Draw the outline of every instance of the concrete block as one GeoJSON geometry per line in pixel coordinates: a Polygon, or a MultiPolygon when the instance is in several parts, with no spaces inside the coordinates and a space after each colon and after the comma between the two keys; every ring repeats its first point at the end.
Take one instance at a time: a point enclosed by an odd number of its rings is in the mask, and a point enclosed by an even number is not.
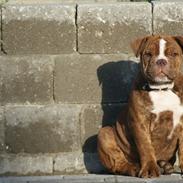
{"type": "Polygon", "coordinates": [[[47,174],[51,174],[53,169],[53,160],[51,156],[43,155],[30,156],[26,155],[17,155],[19,156],[7,154],[5,155],[0,155],[0,172],[1,176],[3,174],[9,175],[7,174],[14,175],[30,175],[35,174],[33,175],[47,174]]]}
{"type": "Polygon", "coordinates": [[[54,161],[54,173],[56,174],[60,173],[64,174],[77,173],[75,172],[80,173],[87,173],[85,168],[84,163],[83,153],[80,151],[75,151],[77,152],[73,152],[61,153],[55,156],[54,161]]]}
{"type": "Polygon", "coordinates": [[[78,27],[78,49],[80,53],[119,53],[132,52],[130,46],[130,42],[134,39],[141,36],[148,35],[152,33],[152,15],[151,10],[152,12],[151,4],[145,2],[135,3],[131,3],[126,2],[122,3],[100,4],[84,4],[78,6],[78,19],[77,23],[78,27]]]}
{"type": "Polygon", "coordinates": [[[2,56],[0,59],[0,66],[1,64],[0,70],[1,74],[0,81],[0,103],[4,104],[9,103],[49,103],[53,101],[53,71],[54,63],[49,56],[24,56],[20,57],[6,56],[2,56]]]}
{"type": "Polygon", "coordinates": [[[83,152],[96,153],[97,151],[97,135],[100,128],[104,126],[112,126],[117,120],[117,118],[120,112],[125,106],[125,104],[107,104],[99,105],[92,104],[88,105],[83,105],[82,111],[80,116],[81,126],[81,137],[83,146],[82,148],[83,152]]]}
{"type": "Polygon", "coordinates": [[[163,175],[158,178],[156,178],[151,182],[154,183],[178,183],[182,182],[182,178],[180,174],[179,173],[175,174],[177,173],[173,174],[169,175],[171,176],[163,175]]]}
{"type": "Polygon", "coordinates": [[[102,123],[103,113],[101,105],[97,105],[93,104],[94,105],[87,105],[83,107],[80,117],[81,119],[82,138],[82,139],[84,143],[87,139],[88,138],[94,135],[96,135],[98,134],[98,130],[102,127],[102,123]]]}
{"type": "Polygon", "coordinates": [[[135,76],[138,69],[138,64],[133,60],[129,60],[127,55],[121,54],[95,55],[81,54],[83,55],[73,54],[71,55],[64,55],[56,57],[55,68],[55,81],[54,94],[56,102],[69,103],[93,103],[97,104],[101,103],[119,102],[123,102],[127,101],[130,89],[131,89],[131,83],[135,76]]]}
{"type": "Polygon", "coordinates": [[[0,152],[4,151],[5,149],[5,145],[4,141],[5,139],[4,140],[5,136],[4,138],[5,132],[5,126],[4,111],[4,107],[0,107],[0,152]]]}
{"type": "MultiPolygon", "coordinates": [[[[37,3],[35,4],[45,4],[50,3],[48,4],[59,3],[109,3],[114,2],[112,3],[117,2],[129,2],[132,0],[28,0],[30,1],[24,0],[8,0],[8,4],[33,4],[37,3]]],[[[143,0],[135,0],[138,1],[145,1],[143,0]]],[[[0,0],[3,1],[7,1],[5,0],[0,0]]]]}
{"type": "Polygon", "coordinates": [[[40,182],[38,183],[42,182],[46,183],[50,182],[49,183],[53,181],[55,183],[54,181],[57,181],[57,183],[63,179],[63,176],[61,175],[36,175],[38,176],[34,175],[32,176],[26,175],[28,176],[2,176],[0,179],[1,182],[6,183],[35,183],[40,182]]]}
{"type": "Polygon", "coordinates": [[[3,12],[2,20],[3,28],[3,45],[4,49],[7,54],[49,54],[70,53],[75,51],[76,47],[76,39],[75,16],[75,5],[66,5],[58,3],[44,3],[38,4],[34,3],[30,4],[20,4],[15,3],[5,4],[2,10],[3,12]]]}
{"type": "MultiPolygon", "coordinates": [[[[99,158],[97,154],[98,153],[84,153],[77,151],[79,152],[61,153],[54,157],[54,173],[57,174],[70,174],[74,172],[75,174],[78,173],[100,173],[104,171],[105,169],[100,162],[99,158]]],[[[63,177],[66,180],[72,179],[72,177],[68,178],[63,177]]]]}
{"type": "Polygon", "coordinates": [[[7,0],[0,0],[0,5],[1,5],[7,2],[7,0]]]}
{"type": "Polygon", "coordinates": [[[154,34],[161,34],[178,35],[182,35],[183,25],[183,6],[183,2],[154,2],[153,19],[154,34]]]}
{"type": "MultiPolygon", "coordinates": [[[[2,51],[2,31],[0,31],[0,42],[1,40],[0,45],[0,56],[3,52],[2,51]]],[[[4,2],[5,4],[5,1],[4,0],[0,0],[0,11],[1,9],[1,7],[4,2]]],[[[0,25],[0,30],[2,30],[2,22],[0,25]]],[[[1,18],[2,16],[2,12],[1,10],[0,13],[1,18]]]]}
{"type": "MultiPolygon", "coordinates": [[[[121,175],[123,176],[120,175],[120,176],[115,175],[117,176],[111,177],[106,177],[105,180],[106,183],[117,183],[115,182],[122,183],[148,183],[148,179],[144,179],[135,177],[125,176],[121,175]]],[[[152,182],[154,183],[154,180],[157,180],[155,179],[154,178],[152,182]]]]}
{"type": "Polygon", "coordinates": [[[80,105],[49,105],[47,106],[7,106],[5,113],[6,120],[5,141],[7,149],[7,152],[15,153],[19,153],[23,152],[28,153],[51,153],[66,152],[81,149],[80,142],[80,128],[79,123],[80,105]]]}
{"type": "Polygon", "coordinates": [[[150,183],[148,182],[155,183],[180,183],[182,182],[181,175],[175,175],[177,174],[169,175],[163,175],[157,178],[147,179],[140,178],[127,176],[122,175],[102,174],[83,174],[79,175],[71,175],[57,176],[53,175],[49,176],[24,176],[20,177],[16,176],[6,177],[0,177],[0,181],[3,183],[50,183],[107,183],[105,182],[112,183],[150,183]]]}
{"type": "Polygon", "coordinates": [[[91,153],[97,152],[97,135],[99,130],[102,126],[103,111],[102,110],[101,105],[96,105],[92,104],[94,105],[84,105],[80,116],[81,126],[81,133],[83,148],[83,152],[93,152],[91,153]]]}
{"type": "Polygon", "coordinates": [[[96,175],[96,173],[94,177],[94,174],[87,174],[85,175],[70,175],[64,176],[63,181],[63,183],[104,183],[104,177],[99,175],[96,175]]]}

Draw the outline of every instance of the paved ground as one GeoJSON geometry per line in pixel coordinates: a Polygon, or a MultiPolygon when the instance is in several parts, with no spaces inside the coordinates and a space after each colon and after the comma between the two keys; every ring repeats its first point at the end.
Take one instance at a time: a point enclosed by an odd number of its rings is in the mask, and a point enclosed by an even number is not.
{"type": "Polygon", "coordinates": [[[114,183],[183,183],[183,178],[178,174],[174,174],[170,176],[161,176],[160,178],[152,179],[144,179],[128,177],[124,176],[106,175],[100,175],[90,174],[88,175],[79,175],[59,176],[44,176],[16,177],[0,177],[0,183],[111,183],[109,182],[114,183]]]}

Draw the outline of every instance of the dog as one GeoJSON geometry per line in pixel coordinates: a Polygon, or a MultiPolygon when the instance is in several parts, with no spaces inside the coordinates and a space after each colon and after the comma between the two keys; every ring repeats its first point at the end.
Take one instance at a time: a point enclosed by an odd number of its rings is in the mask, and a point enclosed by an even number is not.
{"type": "Polygon", "coordinates": [[[140,67],[138,75],[133,84],[133,88],[130,95],[127,107],[120,113],[115,125],[113,126],[107,126],[100,129],[98,135],[98,151],[99,157],[102,163],[111,173],[123,175],[135,176],[145,178],[157,177],[161,174],[170,174],[174,171],[173,166],[176,159],[176,153],[178,150],[179,166],[182,172],[183,170],[183,76],[180,71],[183,58],[183,36],[154,35],[136,39],[131,45],[136,57],[140,57],[140,67]]]}

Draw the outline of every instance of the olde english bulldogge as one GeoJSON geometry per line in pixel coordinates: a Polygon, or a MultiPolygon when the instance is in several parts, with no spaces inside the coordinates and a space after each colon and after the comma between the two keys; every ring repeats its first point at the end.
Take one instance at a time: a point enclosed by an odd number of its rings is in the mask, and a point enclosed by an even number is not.
{"type": "Polygon", "coordinates": [[[117,174],[124,174],[132,176],[136,176],[145,178],[158,177],[161,173],[165,174],[169,174],[173,172],[173,167],[176,157],[175,155],[178,150],[179,163],[181,171],[183,171],[183,76],[180,72],[181,63],[183,58],[183,37],[179,36],[165,36],[155,35],[138,39],[132,43],[132,48],[136,56],[140,56],[140,70],[137,78],[133,85],[133,89],[130,96],[127,108],[121,112],[116,123],[113,127],[107,126],[100,129],[98,136],[98,151],[101,162],[110,172],[117,174]]]}

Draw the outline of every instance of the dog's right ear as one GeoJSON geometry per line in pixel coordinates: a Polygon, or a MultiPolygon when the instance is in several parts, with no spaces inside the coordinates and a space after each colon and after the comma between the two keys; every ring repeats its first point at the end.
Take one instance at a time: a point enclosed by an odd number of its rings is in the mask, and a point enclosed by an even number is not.
{"type": "Polygon", "coordinates": [[[173,37],[179,45],[181,48],[183,52],[183,36],[173,36],[173,37]]]}
{"type": "Polygon", "coordinates": [[[138,57],[143,51],[145,47],[147,41],[150,36],[146,36],[146,37],[136,39],[136,40],[131,43],[131,47],[136,57],[138,57]]]}

